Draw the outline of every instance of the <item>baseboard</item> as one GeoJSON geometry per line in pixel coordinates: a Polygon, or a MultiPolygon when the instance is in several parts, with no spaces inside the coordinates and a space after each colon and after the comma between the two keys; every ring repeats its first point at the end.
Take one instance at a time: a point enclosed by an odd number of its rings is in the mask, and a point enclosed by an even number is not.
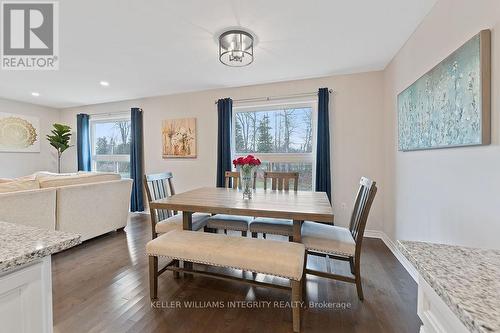
{"type": "Polygon", "coordinates": [[[396,245],[384,232],[377,230],[365,230],[364,236],[370,238],[377,238],[382,240],[386,246],[390,249],[393,254],[407,271],[418,285],[418,274],[416,270],[413,266],[400,251],[396,245]]]}

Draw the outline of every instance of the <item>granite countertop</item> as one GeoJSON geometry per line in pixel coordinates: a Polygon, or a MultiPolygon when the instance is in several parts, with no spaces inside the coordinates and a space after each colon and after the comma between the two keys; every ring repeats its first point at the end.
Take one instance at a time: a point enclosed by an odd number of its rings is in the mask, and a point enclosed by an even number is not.
{"type": "Polygon", "coordinates": [[[472,332],[500,332],[500,250],[480,249],[412,241],[398,241],[398,246],[408,260],[413,264],[420,275],[430,285],[468,329],[472,332]]]}
{"type": "Polygon", "coordinates": [[[11,270],[39,259],[64,250],[79,244],[80,242],[80,235],[72,233],[57,231],[53,231],[24,225],[0,222],[0,273],[4,273],[11,270]]]}

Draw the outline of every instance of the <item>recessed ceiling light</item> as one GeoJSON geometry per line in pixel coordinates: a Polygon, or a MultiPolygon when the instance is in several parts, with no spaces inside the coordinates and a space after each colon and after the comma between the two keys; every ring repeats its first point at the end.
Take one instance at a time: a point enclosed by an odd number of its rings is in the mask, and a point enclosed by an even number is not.
{"type": "Polygon", "coordinates": [[[40,95],[40,93],[38,92],[32,92],[31,95],[35,97],[39,97],[40,95]]]}
{"type": "Polygon", "coordinates": [[[109,87],[109,82],[105,81],[100,81],[100,85],[103,86],[107,87],[108,85],[109,87]]]}

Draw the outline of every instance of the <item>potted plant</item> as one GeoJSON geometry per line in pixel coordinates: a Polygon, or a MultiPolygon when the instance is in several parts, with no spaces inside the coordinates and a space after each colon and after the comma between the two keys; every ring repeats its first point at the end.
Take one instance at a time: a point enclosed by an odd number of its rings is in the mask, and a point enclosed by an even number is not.
{"type": "Polygon", "coordinates": [[[252,199],[252,194],[254,179],[256,168],[261,165],[261,161],[257,158],[252,155],[248,155],[247,157],[240,157],[232,161],[234,165],[239,170],[240,174],[240,180],[242,185],[243,193],[243,198],[252,199]]]}
{"type": "Polygon", "coordinates": [[[62,172],[61,171],[61,156],[64,151],[70,147],[71,147],[69,143],[71,136],[71,127],[66,125],[62,124],[55,123],[51,132],[53,135],[47,135],[47,140],[49,141],[50,145],[54,147],[57,151],[58,157],[58,173],[62,172]]]}

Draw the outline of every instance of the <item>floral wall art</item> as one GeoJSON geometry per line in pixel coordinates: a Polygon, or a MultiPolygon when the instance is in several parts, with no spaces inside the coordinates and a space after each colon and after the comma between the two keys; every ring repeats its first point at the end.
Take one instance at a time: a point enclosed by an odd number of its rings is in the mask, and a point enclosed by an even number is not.
{"type": "Polygon", "coordinates": [[[184,118],[182,119],[176,119],[164,120],[162,124],[163,151],[162,154],[164,159],[169,158],[196,158],[196,118],[184,118]]]}
{"type": "Polygon", "coordinates": [[[398,95],[398,114],[399,150],[404,151],[476,145],[490,144],[490,30],[483,30],[398,95]]]}
{"type": "Polygon", "coordinates": [[[39,119],[36,117],[32,117],[21,115],[0,112],[0,152],[40,152],[40,132],[39,119]]]}

